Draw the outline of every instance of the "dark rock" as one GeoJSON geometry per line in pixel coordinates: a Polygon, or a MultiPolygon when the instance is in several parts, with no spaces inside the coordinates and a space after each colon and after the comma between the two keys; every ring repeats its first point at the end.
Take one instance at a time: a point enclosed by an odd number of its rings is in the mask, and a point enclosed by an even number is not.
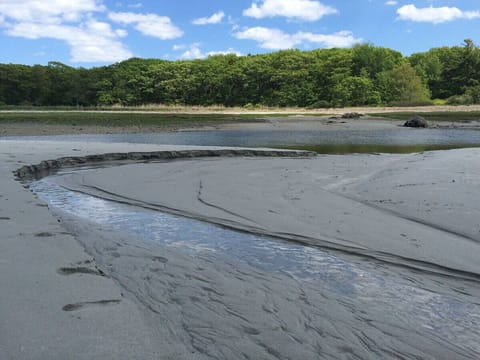
{"type": "Polygon", "coordinates": [[[357,119],[361,117],[362,116],[364,115],[354,112],[350,113],[345,113],[340,117],[343,119],[357,119]]]}
{"type": "Polygon", "coordinates": [[[429,126],[428,122],[422,117],[417,115],[414,115],[411,119],[407,120],[404,124],[405,127],[424,128],[428,128],[429,126]]]}

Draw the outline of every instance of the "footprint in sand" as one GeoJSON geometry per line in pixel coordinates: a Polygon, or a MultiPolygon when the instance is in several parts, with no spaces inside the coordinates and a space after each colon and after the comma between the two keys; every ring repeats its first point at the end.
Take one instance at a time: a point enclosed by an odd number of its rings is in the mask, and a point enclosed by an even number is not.
{"type": "Polygon", "coordinates": [[[64,311],[74,311],[82,309],[86,307],[97,306],[109,306],[118,304],[122,301],[120,300],[99,300],[101,301],[82,302],[64,305],[62,309],[64,311]]]}

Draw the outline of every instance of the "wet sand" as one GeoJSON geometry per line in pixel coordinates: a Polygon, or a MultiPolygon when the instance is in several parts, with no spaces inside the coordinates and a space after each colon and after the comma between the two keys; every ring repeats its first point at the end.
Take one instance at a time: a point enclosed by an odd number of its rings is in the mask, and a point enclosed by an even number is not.
{"type": "MultiPolygon", "coordinates": [[[[263,272],[227,259],[221,260],[207,256],[193,258],[177,251],[131,240],[127,236],[57,213],[64,222],[64,228],[40,201],[15,179],[12,172],[20,167],[62,157],[109,153],[191,149],[196,147],[53,142],[0,141],[1,202],[0,287],[10,290],[0,295],[0,357],[7,359],[60,359],[72,357],[90,359],[180,359],[243,358],[292,359],[370,357],[472,358],[480,351],[474,338],[467,344],[459,338],[446,341],[433,330],[417,327],[410,331],[405,319],[393,311],[380,311],[363,299],[363,313],[352,312],[349,297],[339,298],[328,291],[319,293],[316,283],[301,284],[286,275],[263,272]],[[351,329],[348,325],[351,316],[363,318],[364,327],[351,329]]],[[[292,240],[378,259],[404,267],[424,270],[450,278],[464,286],[466,281],[478,290],[480,230],[479,221],[480,149],[464,149],[408,155],[358,155],[299,158],[248,158],[192,159],[152,164],[134,164],[93,170],[87,174],[62,177],[62,185],[94,195],[181,214],[248,231],[274,235],[292,240]]]]}
{"type": "Polygon", "coordinates": [[[0,141],[0,286],[2,290],[0,300],[0,359],[135,359],[172,359],[185,358],[184,350],[167,344],[166,340],[153,334],[151,327],[147,325],[143,311],[133,299],[124,296],[126,290],[100,270],[95,260],[74,237],[66,231],[48,209],[45,203],[39,200],[15,178],[14,171],[22,166],[67,156],[77,156],[129,151],[153,151],[179,149],[175,147],[123,144],[110,144],[62,142],[8,141],[0,141]]]}
{"type": "Polygon", "coordinates": [[[480,161],[480,149],[461,149],[408,155],[362,155],[322,156],[304,159],[236,159],[198,160],[153,164],[137,164],[96,170],[86,173],[64,176],[59,182],[64,187],[110,199],[173,212],[246,231],[295,240],[307,244],[339,249],[407,266],[480,278],[480,264],[477,255],[480,251],[480,161]]]}

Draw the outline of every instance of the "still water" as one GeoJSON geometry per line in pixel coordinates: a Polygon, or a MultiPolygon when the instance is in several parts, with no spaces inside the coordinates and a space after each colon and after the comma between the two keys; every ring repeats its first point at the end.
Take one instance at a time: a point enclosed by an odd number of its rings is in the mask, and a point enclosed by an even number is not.
{"type": "Polygon", "coordinates": [[[179,132],[126,134],[111,134],[46,136],[26,137],[9,137],[9,139],[22,139],[95,142],[117,142],[180,145],[262,147],[296,148],[316,151],[320,153],[368,153],[375,152],[398,153],[406,153],[466,147],[480,147],[480,131],[469,129],[424,129],[392,128],[394,129],[370,130],[312,130],[306,131],[254,130],[184,131],[179,132]]]}

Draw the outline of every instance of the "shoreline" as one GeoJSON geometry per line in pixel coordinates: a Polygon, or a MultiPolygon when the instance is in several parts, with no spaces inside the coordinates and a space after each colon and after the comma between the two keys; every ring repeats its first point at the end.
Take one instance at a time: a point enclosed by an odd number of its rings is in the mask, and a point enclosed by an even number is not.
{"type": "MultiPolygon", "coordinates": [[[[329,115],[308,115],[302,114],[283,116],[269,115],[265,113],[258,118],[248,119],[228,119],[202,122],[202,120],[193,121],[185,120],[179,123],[169,122],[162,124],[161,120],[156,124],[149,123],[145,124],[140,123],[132,125],[112,123],[107,125],[86,123],[82,125],[81,120],[71,123],[64,123],[25,121],[6,121],[0,122],[0,139],[7,139],[12,137],[29,136],[83,135],[104,134],[131,134],[196,131],[252,130],[267,131],[282,131],[337,130],[372,130],[393,129],[402,127],[405,121],[374,116],[365,115],[358,119],[345,119],[329,115]]],[[[480,119],[466,121],[456,120],[429,121],[430,128],[447,129],[480,129],[480,119]]]]}
{"type": "Polygon", "coordinates": [[[234,107],[233,108],[223,107],[207,107],[185,106],[173,107],[163,106],[150,106],[130,107],[115,109],[116,108],[96,110],[86,109],[70,109],[66,110],[58,109],[49,109],[45,110],[39,109],[12,109],[0,110],[0,113],[36,113],[56,113],[60,112],[83,113],[110,113],[114,114],[123,113],[133,113],[146,114],[150,113],[163,114],[206,114],[204,115],[219,114],[235,115],[242,114],[250,115],[299,114],[321,114],[330,115],[357,112],[365,114],[372,113],[384,113],[407,112],[417,113],[428,112],[463,112],[480,111],[480,105],[432,105],[430,106],[378,107],[355,107],[333,108],[318,108],[314,109],[302,108],[264,108],[250,109],[234,107]]]}

